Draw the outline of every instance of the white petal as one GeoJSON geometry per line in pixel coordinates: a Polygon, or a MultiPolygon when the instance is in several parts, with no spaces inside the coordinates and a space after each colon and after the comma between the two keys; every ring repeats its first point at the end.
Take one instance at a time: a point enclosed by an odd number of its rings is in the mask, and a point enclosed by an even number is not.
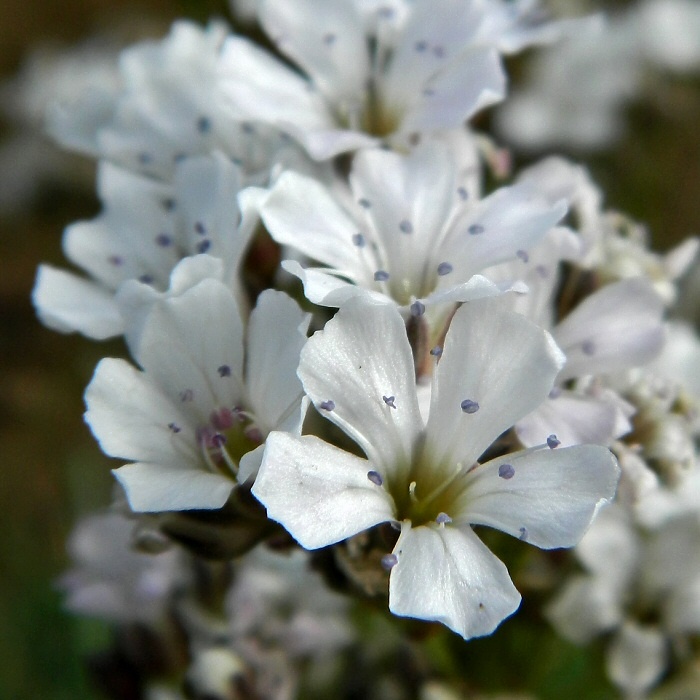
{"type": "Polygon", "coordinates": [[[138,361],[152,379],[172,396],[176,397],[185,391],[191,392],[191,402],[200,411],[202,419],[206,419],[214,407],[239,405],[243,396],[242,382],[243,366],[243,331],[238,309],[231,291],[218,280],[206,279],[179,296],[159,300],[147,318],[134,354],[138,361]],[[225,374],[220,370],[227,367],[225,374]]]}
{"type": "Polygon", "coordinates": [[[613,440],[631,429],[631,425],[618,406],[610,401],[586,396],[581,396],[568,391],[562,391],[553,398],[548,398],[535,410],[516,424],[516,430],[519,438],[525,447],[530,447],[543,444],[550,434],[555,434],[563,447],[580,444],[590,444],[609,445],[613,440]]]}
{"type": "MultiPolygon", "coordinates": [[[[351,298],[368,293],[363,288],[342,279],[334,275],[328,274],[322,269],[304,269],[297,261],[287,260],[280,263],[283,269],[296,277],[303,283],[305,297],[313,303],[324,306],[339,307],[343,305],[351,298]]],[[[380,301],[380,295],[376,293],[370,293],[376,301],[380,301]]],[[[389,297],[384,297],[386,303],[393,303],[389,297]]]]}
{"type": "Polygon", "coordinates": [[[414,132],[433,131],[458,127],[478,111],[503,99],[505,95],[506,79],[498,53],[490,49],[472,49],[462,55],[443,70],[430,79],[415,103],[410,106],[399,127],[401,133],[409,134],[414,132]]]}
{"type": "Polygon", "coordinates": [[[403,320],[395,307],[375,304],[358,298],[349,300],[326,326],[309,340],[302,352],[299,375],[307,393],[321,413],[338,425],[360,445],[373,463],[388,469],[408,468],[416,439],[423,427],[417,403],[413,359],[403,320]],[[323,403],[333,401],[333,410],[323,409],[323,403]],[[388,404],[392,396],[394,408],[388,404]]]}
{"type": "Polygon", "coordinates": [[[199,455],[194,448],[194,435],[189,434],[189,416],[141,372],[124,360],[105,358],[98,365],[93,378],[86,390],[85,397],[87,408],[85,419],[99,442],[104,452],[111,456],[134,460],[141,460],[176,466],[199,461],[199,455]],[[175,433],[168,427],[171,422],[180,428],[181,432],[175,433]]]}
{"type": "MultiPolygon", "coordinates": [[[[433,142],[418,147],[407,156],[378,149],[365,150],[356,154],[350,179],[353,195],[357,201],[366,200],[372,204],[365,212],[374,229],[392,277],[388,286],[403,284],[409,288],[403,294],[420,297],[424,292],[426,274],[437,277],[435,270],[441,260],[435,260],[436,250],[457,196],[455,164],[442,144],[433,142]],[[401,226],[409,226],[410,233],[402,231],[401,226]]],[[[361,253],[356,248],[355,257],[361,253]]]]}
{"type": "Polygon", "coordinates": [[[125,490],[131,509],[137,512],[159,512],[195,509],[215,509],[223,506],[235,484],[233,480],[220,475],[197,469],[180,468],[161,464],[135,463],[118,468],[112,472],[125,490]]]}
{"type": "Polygon", "coordinates": [[[370,68],[362,15],[355,8],[353,3],[346,0],[267,0],[261,5],[260,20],[266,32],[275,42],[278,50],[290,57],[312,78],[313,82],[328,99],[341,104],[343,100],[361,100],[364,96],[370,68]]]}
{"type": "Polygon", "coordinates": [[[222,48],[219,66],[219,86],[227,104],[236,118],[258,120],[272,124],[287,123],[295,125],[304,130],[312,130],[334,128],[335,124],[320,95],[312,91],[308,82],[297,73],[243,37],[232,36],[227,39],[222,48]]]}
{"type": "Polygon", "coordinates": [[[628,621],[620,630],[614,639],[608,652],[607,671],[614,683],[628,693],[638,696],[652,686],[660,677],[666,666],[668,652],[663,634],[655,627],[639,625],[628,621]]]}
{"type": "Polygon", "coordinates": [[[278,243],[292,247],[313,259],[341,270],[362,271],[361,251],[353,242],[353,237],[359,230],[358,224],[332,198],[328,190],[315,180],[288,171],[280,176],[261,209],[261,217],[270,234],[278,243]]]}
{"type": "Polygon", "coordinates": [[[664,340],[664,330],[662,325],[663,301],[646,278],[634,278],[607,285],[588,297],[571,312],[552,332],[566,356],[567,362],[560,376],[561,380],[588,374],[611,372],[644,364],[652,360],[661,351],[664,340]]]}
{"type": "Polygon", "coordinates": [[[367,475],[373,468],[371,463],[328,444],[314,436],[300,437],[274,431],[268,436],[263,460],[253,487],[253,494],[266,506],[269,517],[281,523],[302,546],[308,549],[323,547],[347,538],[393,517],[391,499],[383,488],[370,481],[367,475]]]}
{"type": "Polygon", "coordinates": [[[443,462],[469,467],[493,441],[520,418],[532,411],[548,394],[562,362],[561,354],[547,333],[518,314],[501,310],[496,299],[483,299],[465,304],[456,312],[447,335],[443,354],[435,374],[429,423],[427,429],[427,451],[435,464],[443,462]],[[478,410],[466,413],[461,406],[464,401],[477,402],[478,410]]]}
{"type": "Polygon", "coordinates": [[[567,207],[563,200],[551,204],[529,182],[525,182],[497,190],[472,208],[465,209],[463,215],[458,218],[452,226],[452,231],[445,243],[445,253],[455,268],[455,273],[464,279],[493,265],[515,259],[518,251],[529,249],[541,240],[549,230],[558,223],[565,214],[567,207]],[[478,226],[480,232],[470,234],[471,226],[478,226]]]}
{"type": "Polygon", "coordinates": [[[462,522],[492,526],[544,549],[573,546],[580,540],[601,505],[613,498],[619,477],[619,469],[615,458],[609,450],[600,446],[587,445],[565,448],[546,448],[510,454],[481,465],[467,475],[465,490],[452,517],[462,522]]]}
{"type": "Polygon", "coordinates": [[[419,527],[411,530],[409,523],[403,523],[400,537],[394,549],[398,562],[390,572],[389,607],[394,614],[441,622],[466,639],[490,634],[503,619],[515,612],[520,602],[520,595],[513,585],[506,568],[468,527],[419,527]]]}
{"type": "Polygon", "coordinates": [[[306,332],[311,316],[303,312],[296,303],[284,293],[266,289],[259,297],[256,306],[250,317],[248,326],[246,383],[255,414],[259,421],[258,427],[267,432],[274,428],[280,428],[283,421],[295,408],[300,420],[299,406],[304,390],[296,374],[301,350],[306,341],[306,332]]]}
{"type": "Polygon", "coordinates": [[[123,323],[112,292],[93,282],[48,265],[41,265],[38,270],[36,283],[32,293],[32,301],[42,322],[50,328],[64,333],[79,332],[90,338],[101,340],[118,335],[123,331],[123,323]]]}

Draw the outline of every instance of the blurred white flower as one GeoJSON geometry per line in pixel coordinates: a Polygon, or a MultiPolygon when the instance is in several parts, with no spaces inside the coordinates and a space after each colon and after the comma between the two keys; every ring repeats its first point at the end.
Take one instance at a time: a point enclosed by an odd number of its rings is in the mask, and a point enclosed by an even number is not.
{"type": "Polygon", "coordinates": [[[241,261],[258,220],[253,202],[254,190],[250,189],[242,196],[239,205],[240,171],[224,155],[216,153],[211,155],[187,159],[177,165],[173,185],[157,182],[105,162],[100,165],[98,190],[104,206],[102,213],[91,221],[74,223],[67,228],[64,237],[64,250],[71,261],[88,273],[88,279],[48,265],[39,266],[33,298],[40,319],[51,328],[64,332],[80,332],[97,340],[123,333],[124,325],[115,298],[115,292],[123,282],[134,278],[161,290],[167,288],[171,271],[183,257],[204,253],[220,258],[225,268],[225,279],[242,304],[243,297],[239,272],[241,261]]]}
{"type": "Polygon", "coordinates": [[[59,584],[67,596],[65,604],[68,609],[77,614],[100,618],[120,623],[136,622],[157,624],[171,603],[170,595],[179,584],[182,575],[178,554],[173,549],[155,555],[137,552],[132,546],[135,523],[119,514],[106,512],[88,517],[80,521],[71,535],[67,546],[73,567],[60,578],[59,584]]]}
{"type": "Polygon", "coordinates": [[[530,44],[554,39],[559,32],[555,24],[544,23],[538,7],[531,2],[428,0],[387,2],[335,0],[265,0],[259,3],[259,21],[279,51],[303,69],[303,76],[243,37],[230,37],[224,45],[220,69],[220,86],[232,115],[240,119],[263,122],[281,128],[302,144],[314,159],[324,160],[343,152],[377,144],[385,137],[394,145],[406,145],[414,134],[458,127],[480,109],[503,98],[506,83],[499,55],[516,51],[530,44]]]}

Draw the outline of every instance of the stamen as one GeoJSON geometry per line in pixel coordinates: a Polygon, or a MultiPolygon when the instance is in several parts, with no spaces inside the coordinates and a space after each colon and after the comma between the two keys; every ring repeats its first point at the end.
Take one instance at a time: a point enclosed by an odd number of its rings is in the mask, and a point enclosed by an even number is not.
{"type": "Polygon", "coordinates": [[[503,479],[508,480],[512,478],[515,474],[515,470],[513,466],[509,464],[500,464],[498,471],[498,476],[503,479]]]}
{"type": "Polygon", "coordinates": [[[382,476],[376,471],[371,470],[367,473],[367,477],[370,481],[378,486],[382,486],[383,482],[382,476]]]}
{"type": "Polygon", "coordinates": [[[421,301],[417,300],[410,306],[410,312],[412,316],[417,317],[422,316],[425,312],[425,305],[421,301]]]}
{"type": "Polygon", "coordinates": [[[415,494],[417,484],[415,481],[411,481],[409,485],[409,496],[411,500],[414,504],[418,502],[418,500],[415,494]]]}
{"type": "Polygon", "coordinates": [[[443,351],[442,347],[438,345],[438,346],[433,347],[430,351],[430,355],[434,356],[435,357],[439,357],[441,356],[443,351]]]}
{"type": "Polygon", "coordinates": [[[381,560],[381,564],[383,568],[387,571],[391,571],[392,568],[398,564],[398,558],[395,554],[391,553],[383,556],[381,560]]]}
{"type": "Polygon", "coordinates": [[[440,512],[436,518],[436,522],[441,525],[447,524],[452,522],[452,518],[444,512],[440,512]]]}
{"type": "Polygon", "coordinates": [[[211,121],[207,116],[202,116],[197,119],[196,126],[198,131],[203,134],[211,132],[212,125],[211,121]]]}
{"type": "Polygon", "coordinates": [[[553,449],[557,447],[561,444],[561,441],[557,439],[556,434],[552,434],[547,437],[546,441],[549,448],[553,449]]]}
{"type": "Polygon", "coordinates": [[[237,418],[231,410],[226,407],[221,407],[213,411],[210,415],[210,422],[214,428],[220,431],[224,431],[230,428],[237,422],[237,418]]]}
{"type": "Polygon", "coordinates": [[[393,396],[382,396],[382,398],[386,405],[394,409],[396,409],[397,408],[395,404],[395,396],[391,395],[393,396]]]}
{"type": "Polygon", "coordinates": [[[389,273],[383,270],[379,270],[374,273],[374,280],[380,282],[387,281],[389,278],[389,273]]]}
{"type": "Polygon", "coordinates": [[[460,406],[462,411],[467,414],[473,414],[477,412],[480,408],[478,402],[474,401],[470,399],[466,399],[461,402],[460,406]]]}

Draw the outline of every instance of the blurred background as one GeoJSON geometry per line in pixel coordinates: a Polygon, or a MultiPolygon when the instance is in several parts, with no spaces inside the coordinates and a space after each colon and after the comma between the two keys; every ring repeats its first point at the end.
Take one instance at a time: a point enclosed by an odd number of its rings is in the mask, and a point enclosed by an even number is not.
{"type": "MultiPolygon", "coordinates": [[[[81,661],[85,653],[99,647],[108,637],[107,627],[64,614],[55,582],[67,565],[64,541],[79,516],[108,504],[112,485],[109,467],[117,466],[102,456],[82,420],[82,394],[100,357],[125,353],[120,342],[97,344],[76,336],[64,336],[43,328],[36,319],[29,299],[39,261],[67,267],[61,251],[62,229],[72,221],[94,217],[100,209],[94,193],[94,164],[87,159],[62,153],[42,135],[42,111],[52,95],[71,89],[88,62],[104,60],[105,80],[111,75],[113,60],[120,48],[141,38],[163,36],[174,19],[182,16],[204,21],[211,16],[228,17],[225,0],[149,0],[109,2],[105,0],[4,0],[0,5],[0,396],[0,517],[2,532],[0,552],[0,698],[75,700],[93,697],[81,661]],[[78,54],[65,54],[79,45],[78,54]]],[[[607,206],[621,210],[648,224],[656,247],[664,250],[688,235],[700,233],[700,60],[695,70],[671,70],[666,66],[644,65],[639,89],[619,88],[625,97],[614,103],[618,121],[625,126],[603,145],[576,144],[561,136],[555,150],[587,165],[606,194],[607,206]]],[[[532,53],[508,63],[515,87],[527,84],[536,70],[532,53]]],[[[515,150],[515,162],[522,165],[554,149],[545,143],[530,143],[515,150]]],[[[595,86],[608,79],[593,68],[587,77],[595,86]]],[[[605,3],[616,12],[625,12],[634,2],[605,3]]],[[[602,2],[563,3],[591,9],[605,7],[602,2]]],[[[498,137],[508,146],[508,127],[498,137]]],[[[488,127],[491,119],[488,115],[479,126],[488,127]]]]}

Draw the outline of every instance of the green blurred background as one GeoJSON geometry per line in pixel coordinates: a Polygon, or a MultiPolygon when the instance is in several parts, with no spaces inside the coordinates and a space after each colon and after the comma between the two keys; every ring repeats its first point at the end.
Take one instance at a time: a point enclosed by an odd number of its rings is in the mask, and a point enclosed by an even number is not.
{"type": "MultiPolygon", "coordinates": [[[[44,182],[30,205],[0,214],[0,454],[2,461],[0,496],[0,698],[11,700],[78,700],[92,697],[79,659],[108,638],[108,632],[100,623],[78,620],[63,613],[54,581],[66,566],[65,539],[78,516],[108,504],[112,485],[109,461],[101,455],[82,420],[82,393],[100,356],[123,353],[122,343],[96,344],[76,336],[64,336],[45,329],[36,321],[29,298],[38,262],[45,261],[64,267],[60,244],[62,229],[73,220],[92,217],[100,210],[91,185],[92,163],[67,160],[71,177],[44,182]],[[74,170],[86,169],[85,177],[76,177],[74,170]]],[[[606,192],[608,205],[624,210],[650,225],[657,246],[665,248],[687,235],[700,232],[700,80],[696,79],[669,79],[651,101],[630,106],[631,133],[608,154],[585,160],[606,192]]],[[[225,15],[225,2],[155,0],[109,2],[105,0],[4,0],[0,5],[0,81],[15,74],[27,52],[42,41],[66,46],[96,32],[110,32],[117,24],[124,43],[146,34],[162,36],[173,19],[182,15],[202,20],[211,14],[225,15]]],[[[12,138],[14,127],[9,119],[0,122],[0,139],[12,138]]]]}

